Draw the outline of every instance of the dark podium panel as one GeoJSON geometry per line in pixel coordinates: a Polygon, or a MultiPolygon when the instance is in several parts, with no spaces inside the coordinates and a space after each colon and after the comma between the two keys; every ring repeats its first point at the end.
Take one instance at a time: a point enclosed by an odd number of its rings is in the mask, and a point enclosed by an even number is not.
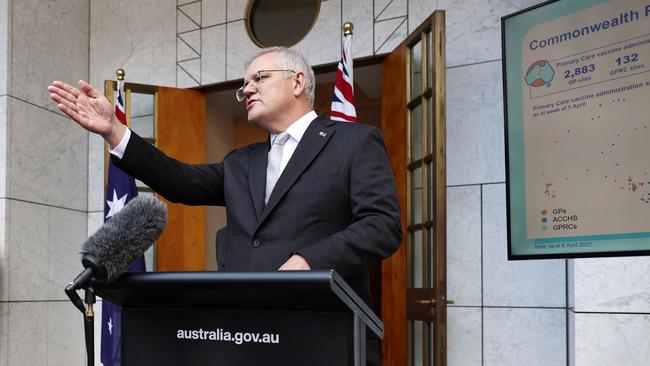
{"type": "Polygon", "coordinates": [[[365,351],[366,329],[383,339],[383,324],[335,271],[279,271],[275,272],[191,272],[127,273],[111,284],[93,284],[98,295],[122,306],[122,366],[207,365],[308,365],[314,366],[353,365],[365,365],[365,351]]]}

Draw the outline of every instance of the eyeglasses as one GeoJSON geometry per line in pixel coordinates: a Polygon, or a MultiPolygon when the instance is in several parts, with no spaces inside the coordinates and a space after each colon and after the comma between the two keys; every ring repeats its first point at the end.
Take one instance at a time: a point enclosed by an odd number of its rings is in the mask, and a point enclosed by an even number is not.
{"type": "Polygon", "coordinates": [[[236,97],[238,102],[243,102],[246,98],[244,93],[244,89],[249,86],[257,91],[257,85],[264,83],[265,79],[269,78],[269,75],[264,75],[261,73],[278,72],[287,72],[296,73],[296,71],[288,69],[271,69],[267,70],[258,70],[254,78],[245,84],[236,91],[236,97]]]}

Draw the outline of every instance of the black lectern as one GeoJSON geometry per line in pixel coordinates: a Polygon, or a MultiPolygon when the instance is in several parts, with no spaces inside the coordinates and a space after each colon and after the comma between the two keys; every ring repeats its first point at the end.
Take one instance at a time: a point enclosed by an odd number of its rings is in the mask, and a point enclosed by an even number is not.
{"type": "Polygon", "coordinates": [[[344,281],[335,271],[279,271],[275,272],[187,272],[127,273],[111,284],[92,284],[98,295],[122,306],[122,360],[122,366],[203,365],[298,365],[302,366],[365,365],[365,353],[366,329],[383,339],[383,323],[344,281]]]}

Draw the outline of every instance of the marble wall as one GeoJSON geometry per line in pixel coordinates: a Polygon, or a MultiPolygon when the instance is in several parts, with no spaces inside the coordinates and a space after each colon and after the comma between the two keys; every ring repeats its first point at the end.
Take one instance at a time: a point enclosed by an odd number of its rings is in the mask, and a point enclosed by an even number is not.
{"type": "Polygon", "coordinates": [[[8,145],[7,140],[7,98],[6,94],[0,96],[0,199],[6,199],[6,171],[7,149],[8,145]]]}
{"type": "MultiPolygon", "coordinates": [[[[247,34],[245,16],[247,1],[215,0],[185,1],[178,0],[176,16],[177,24],[176,43],[176,82],[178,87],[192,87],[234,80],[242,78],[245,61],[259,49],[247,34]]],[[[322,0],[319,16],[309,34],[293,47],[305,55],[313,66],[337,62],[340,57],[341,30],[343,22],[350,21],[354,23],[354,41],[353,54],[355,58],[384,54],[393,50],[408,34],[410,29],[415,29],[435,8],[435,1],[419,0],[415,1],[399,0],[322,0]]]]}
{"type": "Polygon", "coordinates": [[[505,196],[505,158],[500,38],[500,17],[532,5],[539,1],[521,0],[508,2],[494,1],[464,1],[438,0],[435,7],[446,11],[447,112],[448,298],[456,302],[448,308],[448,364],[461,366],[498,365],[539,365],[562,366],[567,364],[567,331],[566,260],[512,262],[507,260],[507,230],[505,196]]]}
{"type": "Polygon", "coordinates": [[[576,366],[582,366],[633,365],[637,366],[648,365],[650,360],[650,317],[647,313],[620,313],[616,312],[596,313],[574,311],[570,312],[572,326],[571,331],[574,335],[572,340],[574,344],[569,365],[576,366]]]}
{"type": "Polygon", "coordinates": [[[570,267],[572,298],[569,315],[571,320],[570,331],[574,336],[572,340],[574,344],[570,360],[573,366],[596,366],[617,364],[626,365],[646,365],[650,363],[650,352],[648,347],[650,334],[650,285],[645,279],[650,273],[650,259],[647,257],[575,259],[570,267]]]}
{"type": "Polygon", "coordinates": [[[7,223],[6,206],[6,161],[7,139],[7,59],[9,56],[8,34],[9,24],[8,0],[0,0],[0,366],[6,366],[8,361],[7,357],[8,351],[8,296],[7,292],[8,286],[8,256],[6,232],[7,223]]]}
{"type": "Polygon", "coordinates": [[[10,55],[9,50],[9,39],[8,34],[11,24],[9,13],[9,0],[1,0],[0,3],[0,95],[3,96],[7,94],[8,78],[7,62],[10,55]]]}
{"type": "Polygon", "coordinates": [[[46,87],[54,78],[69,82],[88,77],[89,0],[4,0],[0,4],[0,141],[0,277],[0,365],[59,365],[82,364],[85,358],[83,346],[83,324],[80,314],[68,301],[62,289],[81,269],[78,252],[87,234],[87,186],[88,137],[86,133],[55,110],[55,105],[49,101],[46,87]]]}
{"type": "Polygon", "coordinates": [[[7,147],[7,73],[7,60],[10,54],[9,49],[9,43],[8,30],[10,26],[9,15],[9,7],[8,0],[0,0],[0,366],[6,365],[7,344],[8,298],[8,248],[6,234],[7,221],[6,208],[6,183],[7,177],[6,173],[7,147]]]}

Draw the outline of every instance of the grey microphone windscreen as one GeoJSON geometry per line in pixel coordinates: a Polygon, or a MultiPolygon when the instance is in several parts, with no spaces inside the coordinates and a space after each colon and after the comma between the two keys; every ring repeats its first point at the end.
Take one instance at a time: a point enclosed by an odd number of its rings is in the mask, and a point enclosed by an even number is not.
{"type": "Polygon", "coordinates": [[[127,271],[133,262],[142,255],[157,239],[165,228],[167,220],[167,210],[165,204],[153,197],[137,196],[128,203],[118,212],[108,219],[101,228],[96,231],[82,246],[81,255],[92,255],[96,262],[105,267],[108,281],[112,281],[127,271]]]}

